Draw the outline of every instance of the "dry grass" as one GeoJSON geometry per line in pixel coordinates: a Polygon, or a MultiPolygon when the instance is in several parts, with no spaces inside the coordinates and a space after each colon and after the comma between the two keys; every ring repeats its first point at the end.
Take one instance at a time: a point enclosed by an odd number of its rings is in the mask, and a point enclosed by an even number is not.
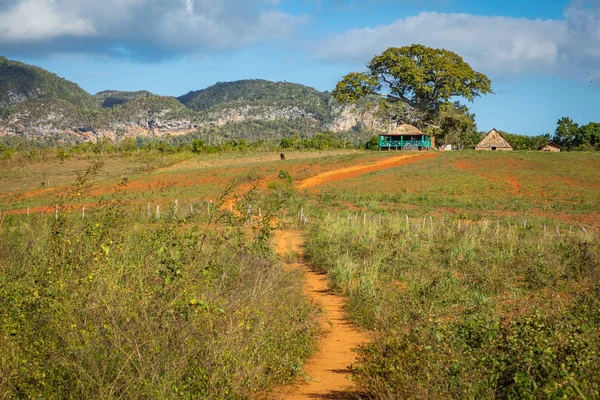
{"type": "Polygon", "coordinates": [[[356,323],[376,331],[374,343],[362,348],[360,361],[356,367],[356,379],[372,398],[514,398],[567,397],[596,398],[600,393],[600,381],[596,372],[600,367],[598,282],[600,278],[600,239],[593,233],[563,231],[561,236],[544,231],[542,226],[516,226],[489,224],[460,224],[455,220],[421,220],[385,215],[382,220],[370,215],[367,221],[332,214],[312,224],[306,249],[311,263],[328,273],[331,287],[349,297],[349,310],[356,323]]]}
{"type": "Polygon", "coordinates": [[[597,172],[600,167],[600,155],[593,153],[570,153],[550,154],[539,152],[486,153],[477,152],[447,152],[434,159],[364,175],[322,186],[320,192],[320,200],[339,208],[346,208],[349,203],[357,208],[374,212],[400,212],[418,216],[426,215],[452,217],[474,220],[482,220],[486,218],[539,219],[550,225],[555,221],[595,228],[600,228],[600,176],[597,172]]]}
{"type": "MultiPolygon", "coordinates": [[[[246,227],[246,214],[221,211],[216,203],[208,217],[204,209],[191,215],[185,210],[164,209],[159,219],[129,206],[123,191],[117,191],[89,210],[84,219],[67,207],[61,209],[58,217],[42,215],[4,215],[0,225],[0,347],[0,398],[259,398],[275,385],[289,382],[301,374],[301,365],[314,349],[316,338],[316,309],[302,294],[302,278],[298,272],[287,272],[275,261],[269,246],[271,227],[269,201],[257,193],[248,193],[239,200],[241,207],[251,201],[262,208],[265,216],[259,225],[246,227]]],[[[71,189],[71,197],[86,189],[85,175],[71,189]]]]}

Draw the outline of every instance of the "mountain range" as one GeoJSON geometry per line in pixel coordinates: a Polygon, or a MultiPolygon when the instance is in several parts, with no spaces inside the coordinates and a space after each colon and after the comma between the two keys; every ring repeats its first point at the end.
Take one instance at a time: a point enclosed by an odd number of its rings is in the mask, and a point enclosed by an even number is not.
{"type": "Polygon", "coordinates": [[[0,135],[18,135],[28,138],[59,138],[70,141],[94,141],[104,137],[115,140],[125,137],[179,135],[194,132],[251,138],[275,139],[295,134],[308,137],[322,131],[344,132],[375,128],[381,124],[368,111],[352,106],[340,106],[329,93],[299,84],[256,79],[231,82],[220,82],[205,89],[193,91],[179,97],[159,96],[147,91],[131,92],[108,90],[91,95],[76,84],[38,67],[0,57],[0,135]]]}

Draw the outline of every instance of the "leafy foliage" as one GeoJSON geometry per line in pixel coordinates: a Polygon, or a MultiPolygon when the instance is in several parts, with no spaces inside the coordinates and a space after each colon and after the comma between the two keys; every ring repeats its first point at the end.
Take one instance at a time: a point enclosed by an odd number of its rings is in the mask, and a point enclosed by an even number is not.
{"type": "Polygon", "coordinates": [[[491,93],[491,82],[485,75],[473,70],[458,54],[442,49],[435,49],[420,45],[412,45],[399,48],[392,47],[372,59],[368,65],[369,73],[349,73],[337,85],[332,95],[342,103],[352,103],[368,95],[379,95],[381,105],[400,102],[408,106],[407,110],[396,115],[396,120],[411,123],[416,123],[422,127],[425,123],[429,123],[435,118],[440,105],[448,101],[453,97],[462,97],[470,101],[483,94],[491,93]]]}
{"type": "Polygon", "coordinates": [[[405,222],[403,218],[390,216],[381,222],[354,223],[333,216],[311,228],[307,249],[312,264],[328,273],[332,288],[349,296],[348,307],[352,318],[362,326],[375,330],[375,340],[361,350],[361,358],[355,370],[356,379],[371,398],[597,398],[600,394],[600,344],[597,339],[600,321],[600,310],[598,278],[600,274],[600,244],[594,235],[546,237],[541,229],[496,226],[483,224],[462,226],[416,221],[405,222]]]}
{"type": "Polygon", "coordinates": [[[280,143],[281,148],[286,149],[296,149],[300,150],[307,149],[315,149],[319,150],[334,149],[353,147],[345,141],[339,139],[334,133],[320,133],[311,138],[303,138],[301,139],[296,136],[286,137],[283,138],[280,143]]]}
{"type": "Polygon", "coordinates": [[[474,148],[477,143],[480,139],[475,121],[475,115],[469,112],[467,107],[457,102],[453,103],[448,102],[440,105],[437,118],[436,127],[430,127],[426,129],[427,132],[434,135],[436,139],[436,144],[443,146],[449,144],[462,148],[474,148]]]}
{"type": "Polygon", "coordinates": [[[513,134],[501,131],[500,132],[513,147],[514,150],[537,150],[548,143],[550,139],[550,135],[546,134],[537,136],[529,136],[513,134]]]}
{"type": "Polygon", "coordinates": [[[161,220],[127,204],[122,193],[126,180],[115,188],[115,194],[103,198],[83,219],[66,204],[81,198],[81,193],[90,189],[89,177],[97,170],[97,166],[89,169],[60,197],[58,215],[9,216],[0,220],[0,316],[0,398],[249,398],[269,390],[273,385],[288,382],[301,372],[300,367],[313,350],[315,341],[314,308],[302,295],[300,275],[286,272],[273,261],[268,242],[271,226],[269,201],[257,196],[251,197],[260,204],[264,201],[264,227],[249,232],[243,226],[245,215],[222,212],[216,204],[208,220],[198,213],[180,214],[165,207],[161,220]],[[213,218],[223,223],[213,227],[213,218]]]}
{"type": "Polygon", "coordinates": [[[558,144],[564,147],[568,150],[600,150],[600,123],[592,122],[581,127],[571,119],[567,117],[564,117],[558,120],[556,130],[552,140],[558,144]]]}

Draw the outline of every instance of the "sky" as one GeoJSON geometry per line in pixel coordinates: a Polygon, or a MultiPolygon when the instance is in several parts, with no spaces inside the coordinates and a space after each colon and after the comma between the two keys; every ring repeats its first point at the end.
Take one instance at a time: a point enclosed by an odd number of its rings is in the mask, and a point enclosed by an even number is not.
{"type": "Polygon", "coordinates": [[[475,69],[491,78],[494,93],[468,103],[480,130],[499,129],[517,134],[535,135],[554,132],[558,119],[566,115],[581,124],[600,121],[600,0],[220,0],[0,0],[0,56],[40,66],[76,83],[92,94],[102,90],[148,90],[156,94],[177,96],[221,82],[256,78],[299,83],[329,92],[346,73],[366,71],[366,63],[389,47],[399,47],[416,43],[457,52],[475,69]]]}

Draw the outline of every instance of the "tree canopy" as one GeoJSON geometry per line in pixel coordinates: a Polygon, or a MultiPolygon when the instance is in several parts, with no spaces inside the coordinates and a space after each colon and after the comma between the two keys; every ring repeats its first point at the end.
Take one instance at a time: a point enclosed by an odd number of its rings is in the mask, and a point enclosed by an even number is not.
{"type": "Polygon", "coordinates": [[[393,118],[399,122],[415,124],[422,127],[434,124],[440,106],[456,96],[472,101],[480,95],[491,93],[491,82],[487,76],[474,70],[457,54],[447,50],[430,48],[422,45],[412,45],[399,48],[392,47],[372,59],[368,65],[368,72],[353,72],[345,76],[337,85],[332,94],[340,103],[355,103],[360,99],[370,95],[378,96],[381,110],[389,115],[392,107],[394,112],[393,118]]]}
{"type": "Polygon", "coordinates": [[[580,126],[571,119],[572,118],[564,117],[557,121],[557,127],[554,135],[552,139],[554,142],[562,146],[568,150],[589,150],[600,149],[600,123],[592,122],[586,125],[580,126]]]}
{"type": "Polygon", "coordinates": [[[550,134],[544,134],[536,136],[521,135],[508,133],[509,132],[499,131],[512,146],[514,150],[528,150],[535,151],[549,142],[550,138],[550,134]]]}
{"type": "Polygon", "coordinates": [[[469,148],[476,145],[480,139],[475,120],[475,115],[469,112],[468,107],[457,102],[447,102],[440,105],[438,110],[437,117],[435,121],[437,127],[429,127],[424,130],[436,137],[436,143],[442,146],[449,144],[462,148],[469,148]]]}
{"type": "Polygon", "coordinates": [[[571,147],[574,143],[579,128],[578,124],[574,122],[571,118],[563,117],[557,121],[557,126],[553,140],[558,144],[565,147],[571,147]]]}

